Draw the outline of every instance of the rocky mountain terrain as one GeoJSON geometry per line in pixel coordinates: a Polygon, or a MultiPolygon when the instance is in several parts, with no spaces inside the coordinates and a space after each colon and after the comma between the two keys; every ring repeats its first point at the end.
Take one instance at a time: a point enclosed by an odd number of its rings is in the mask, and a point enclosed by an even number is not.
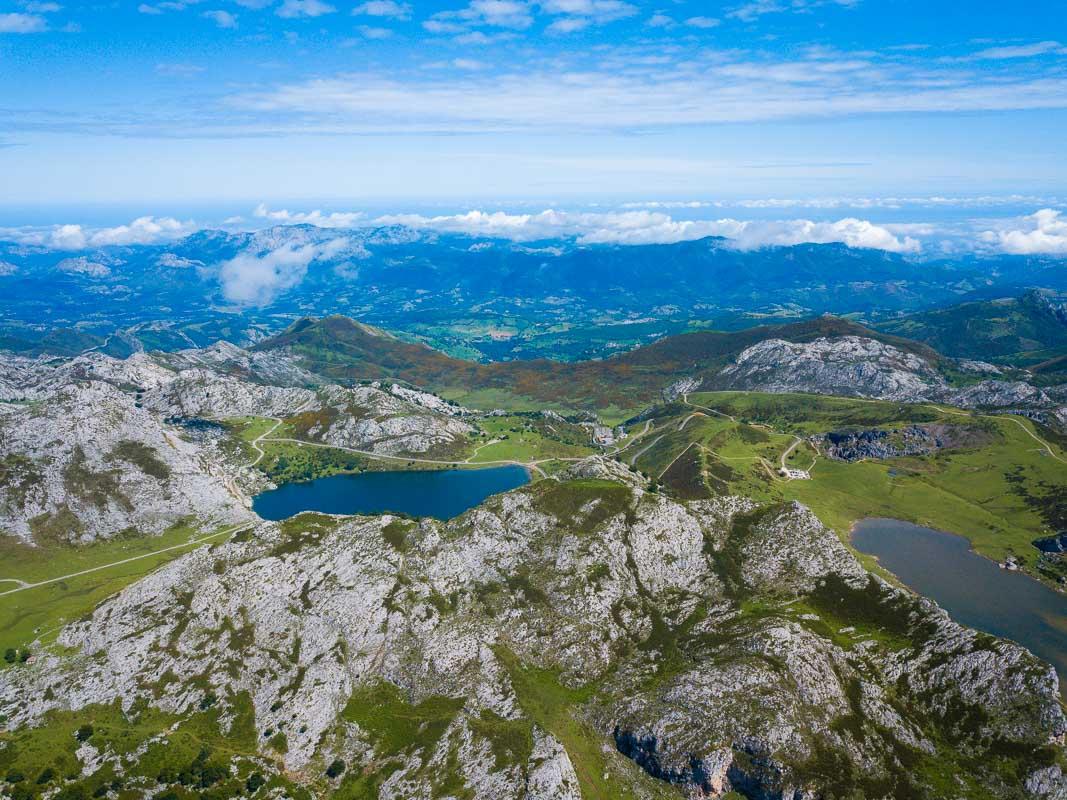
{"type": "Polygon", "coordinates": [[[978,428],[961,425],[919,424],[897,429],[873,429],[859,430],[849,429],[832,431],[818,438],[817,443],[821,453],[832,459],[852,462],[867,459],[881,459],[928,455],[946,449],[978,446],[991,438],[990,434],[978,428]]]}
{"type": "Polygon", "coordinates": [[[250,520],[248,492],[263,486],[263,479],[223,444],[223,429],[188,424],[192,421],[229,420],[251,415],[293,419],[294,435],[313,441],[391,454],[422,454],[465,441],[472,428],[461,419],[469,412],[430,395],[388,384],[346,388],[325,384],[279,354],[250,353],[222,343],[216,347],[164,355],[136,354],[121,360],[93,352],[70,360],[28,359],[9,355],[0,359],[0,525],[0,530],[27,540],[43,538],[85,542],[126,532],[156,533],[184,521],[206,529],[250,520]]]}
{"type": "Polygon", "coordinates": [[[158,533],[193,516],[206,528],[247,521],[250,517],[240,494],[231,488],[231,474],[226,465],[166,427],[124,391],[105,381],[67,384],[48,398],[29,405],[4,406],[0,419],[0,530],[27,540],[89,541],[134,529],[142,533],[158,533]]]}
{"type": "MultiPolygon", "coordinates": [[[[951,385],[938,365],[919,355],[871,338],[850,335],[833,338],[822,338],[809,342],[794,342],[778,339],[767,339],[741,352],[732,364],[700,384],[704,388],[823,394],[905,402],[938,402],[964,408],[1027,408],[1050,407],[1067,399],[1063,387],[1046,390],[1021,380],[1005,380],[990,378],[962,387],[951,385]]],[[[967,371],[974,371],[976,362],[969,362],[967,371]]]]}
{"type": "MultiPolygon", "coordinates": [[[[242,523],[240,532],[177,558],[61,628],[55,646],[35,646],[0,671],[0,793],[15,800],[207,796],[554,800],[604,797],[811,800],[857,798],[1030,800],[1067,797],[1067,726],[1055,671],[1019,646],[962,628],[934,605],[869,574],[805,505],[729,495],[682,502],[622,462],[597,455],[449,520],[304,515],[279,523],[262,522],[249,510],[247,493],[264,482],[232,434],[253,414],[264,435],[403,457],[449,450],[475,433],[476,412],[373,371],[374,360],[397,340],[349,327],[338,359],[358,353],[365,380],[342,383],[308,354],[306,333],[250,351],[230,345],[117,359],[95,352],[64,360],[5,356],[0,371],[0,529],[24,542],[78,542],[161,531],[181,521],[206,529],[242,523]]],[[[1047,413],[1055,392],[993,379],[955,388],[935,355],[920,347],[810,325],[792,337],[701,338],[717,356],[698,366],[677,340],[618,363],[658,367],[635,380],[677,396],[711,386],[947,402],[1006,394],[1031,413],[1047,413]]],[[[981,434],[962,425],[865,436],[850,431],[827,443],[842,460],[972,443],[951,438],[981,434]]],[[[558,381],[613,371],[626,393],[628,369],[593,362],[550,373],[558,381]]]]}
{"type": "Polygon", "coordinates": [[[982,798],[1062,797],[1067,788],[1059,766],[1066,727],[1054,672],[1019,647],[961,628],[934,606],[871,577],[809,511],[795,504],[760,507],[739,497],[681,504],[656,494],[620,464],[593,458],[562,476],[503,495],[451,522],[303,515],[280,525],[264,524],[226,544],[196,550],[125,590],[61,633],[62,654],[45,654],[0,674],[0,713],[15,736],[0,753],[0,767],[17,767],[19,754],[33,752],[34,733],[119,713],[138,722],[136,739],[118,742],[114,725],[79,728],[53,757],[69,789],[110,796],[116,784],[137,796],[201,786],[265,785],[289,796],[301,786],[342,796],[398,798],[718,797],[731,790],[747,798],[907,797],[982,798]],[[211,728],[219,744],[190,751],[185,736],[211,728]]]}

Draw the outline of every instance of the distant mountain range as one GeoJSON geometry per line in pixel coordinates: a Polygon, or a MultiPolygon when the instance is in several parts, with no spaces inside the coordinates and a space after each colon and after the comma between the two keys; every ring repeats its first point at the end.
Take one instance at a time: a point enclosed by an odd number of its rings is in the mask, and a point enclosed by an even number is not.
{"type": "Polygon", "coordinates": [[[649,246],[581,245],[571,238],[529,243],[456,235],[429,234],[400,227],[340,230],[301,225],[278,227],[248,234],[205,230],[173,243],[61,252],[14,243],[0,243],[0,345],[16,352],[72,354],[98,346],[117,356],[140,349],[176,350],[224,339],[244,346],[256,342],[304,316],[348,315],[468,360],[491,361],[548,357],[558,360],[581,360],[625,351],[672,333],[703,329],[730,330],[832,314],[854,318],[896,333],[897,317],[970,302],[985,302],[1039,288],[1055,293],[1067,292],[1067,275],[1058,259],[1007,256],[947,258],[920,262],[880,251],[852,249],[838,244],[735,250],[722,238],[649,246]]]}

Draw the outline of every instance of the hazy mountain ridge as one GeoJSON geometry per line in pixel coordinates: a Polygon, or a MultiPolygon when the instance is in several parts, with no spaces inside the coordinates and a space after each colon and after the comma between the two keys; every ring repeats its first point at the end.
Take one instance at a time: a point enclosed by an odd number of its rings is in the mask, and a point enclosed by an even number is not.
{"type": "Polygon", "coordinates": [[[71,355],[101,343],[117,329],[126,333],[107,341],[111,354],[120,355],[141,348],[174,350],[224,339],[243,346],[301,316],[343,313],[478,359],[529,358],[540,354],[569,359],[612,353],[684,328],[691,320],[727,329],[830,313],[878,318],[939,306],[1003,285],[1067,290],[1058,259],[1011,256],[913,261],[898,255],[831,244],[736,250],[716,238],[666,245],[579,245],[573,238],[521,244],[498,239],[398,229],[326,229],[300,224],[247,233],[203,231],[169,244],[99,248],[71,254],[18,245],[0,245],[0,256],[15,267],[0,279],[6,291],[0,299],[6,347],[33,355],[42,352],[71,355]],[[98,270],[72,269],[71,258],[101,265],[98,270]]]}
{"type": "Polygon", "coordinates": [[[1033,366],[1060,356],[1067,347],[1067,313],[1062,302],[1039,291],[1030,291],[1019,296],[967,303],[947,308],[910,315],[897,320],[878,322],[875,327],[886,332],[922,341],[951,357],[991,360],[1003,364],[1033,366]]]}

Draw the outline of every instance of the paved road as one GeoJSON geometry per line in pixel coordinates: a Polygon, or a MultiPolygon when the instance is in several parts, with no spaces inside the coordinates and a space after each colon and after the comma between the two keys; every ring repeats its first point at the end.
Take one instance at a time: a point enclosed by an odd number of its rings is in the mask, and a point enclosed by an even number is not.
{"type": "Polygon", "coordinates": [[[571,462],[577,462],[584,459],[576,457],[564,457],[543,459],[526,462],[518,460],[494,460],[473,462],[461,460],[440,460],[403,456],[396,456],[377,453],[344,446],[318,443],[289,438],[269,438],[262,441],[269,441],[290,443],[305,446],[339,450],[355,453],[370,458],[387,461],[410,462],[443,466],[499,466],[516,465],[535,470],[544,476],[544,472],[539,465],[554,461],[571,462]]]}

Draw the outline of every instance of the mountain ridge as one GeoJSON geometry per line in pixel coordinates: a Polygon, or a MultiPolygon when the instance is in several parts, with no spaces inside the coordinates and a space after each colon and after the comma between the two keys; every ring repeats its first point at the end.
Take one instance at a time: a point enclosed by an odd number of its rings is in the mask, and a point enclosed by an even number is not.
{"type": "Polygon", "coordinates": [[[405,342],[393,337],[369,334],[370,328],[346,317],[336,315],[321,319],[304,318],[282,333],[254,345],[253,351],[288,350],[301,358],[309,370],[340,380],[398,379],[439,391],[461,388],[509,390],[537,401],[572,402],[598,408],[625,403],[632,405],[655,401],[670,383],[716,372],[751,345],[774,338],[801,343],[823,338],[858,336],[879,341],[940,365],[942,357],[929,346],[875,331],[847,319],[824,317],[786,325],[757,327],[735,332],[699,331],[675,335],[606,359],[581,362],[558,362],[545,359],[484,364],[453,358],[424,345],[405,342]]]}

